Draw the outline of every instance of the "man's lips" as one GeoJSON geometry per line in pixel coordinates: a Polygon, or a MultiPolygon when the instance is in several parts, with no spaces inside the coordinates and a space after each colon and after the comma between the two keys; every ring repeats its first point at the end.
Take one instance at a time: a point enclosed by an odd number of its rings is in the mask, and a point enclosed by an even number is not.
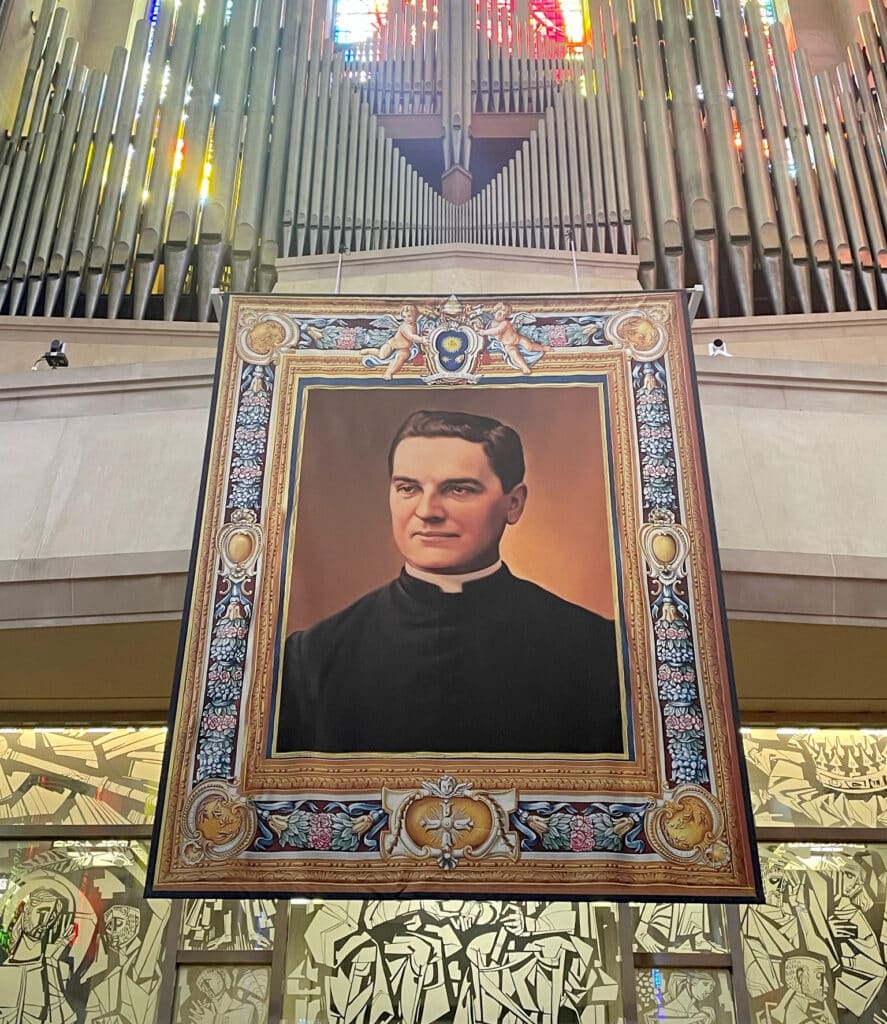
{"type": "Polygon", "coordinates": [[[418,531],[413,534],[413,538],[419,538],[425,540],[433,540],[454,539],[460,536],[456,533],[446,532],[422,531],[418,531]]]}

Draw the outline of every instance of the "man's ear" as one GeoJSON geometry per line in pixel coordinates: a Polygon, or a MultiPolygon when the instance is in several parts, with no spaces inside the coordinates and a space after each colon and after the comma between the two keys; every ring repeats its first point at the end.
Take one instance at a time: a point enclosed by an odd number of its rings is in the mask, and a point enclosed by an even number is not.
{"type": "Polygon", "coordinates": [[[507,502],[507,509],[506,520],[509,525],[513,525],[517,523],[522,515],[526,504],[527,496],[527,487],[525,483],[521,482],[509,491],[506,496],[507,502]]]}

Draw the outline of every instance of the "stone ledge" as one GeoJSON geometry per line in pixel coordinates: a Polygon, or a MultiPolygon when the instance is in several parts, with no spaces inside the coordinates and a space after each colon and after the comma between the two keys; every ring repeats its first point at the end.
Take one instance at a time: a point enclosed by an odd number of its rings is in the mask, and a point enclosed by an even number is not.
{"type": "MultiPolygon", "coordinates": [[[[13,418],[3,412],[3,404],[50,400],[54,401],[86,395],[108,395],[167,389],[177,391],[198,387],[206,388],[208,405],[215,369],[215,358],[190,358],[180,360],[73,367],[63,370],[36,375],[29,372],[0,375],[0,418],[13,418]]],[[[863,393],[887,397],[887,366],[863,366],[853,363],[832,363],[739,357],[730,359],[706,356],[697,357],[696,372],[704,403],[723,400],[724,388],[755,388],[765,392],[787,389],[800,392],[837,393],[855,397],[863,393]]],[[[776,403],[789,408],[797,408],[794,403],[776,403]]],[[[62,406],[59,417],[67,415],[62,406]]]]}
{"type": "MultiPolygon", "coordinates": [[[[0,562],[0,629],[55,625],[175,619],[182,613],[191,552],[180,550],[0,562]]],[[[797,553],[720,549],[726,608],[731,617],[746,619],[887,627],[887,559],[797,553]]]]}

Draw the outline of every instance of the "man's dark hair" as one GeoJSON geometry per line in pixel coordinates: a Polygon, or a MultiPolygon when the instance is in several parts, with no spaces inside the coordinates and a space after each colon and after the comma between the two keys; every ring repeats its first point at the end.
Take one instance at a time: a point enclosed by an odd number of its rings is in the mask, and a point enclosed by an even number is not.
{"type": "Polygon", "coordinates": [[[392,472],[395,449],[402,441],[412,437],[433,438],[459,438],[482,446],[492,469],[499,479],[505,493],[523,481],[525,472],[525,460],[520,436],[514,429],[493,418],[457,411],[433,410],[422,410],[413,413],[403,422],[392,440],[388,458],[389,476],[392,472]]]}

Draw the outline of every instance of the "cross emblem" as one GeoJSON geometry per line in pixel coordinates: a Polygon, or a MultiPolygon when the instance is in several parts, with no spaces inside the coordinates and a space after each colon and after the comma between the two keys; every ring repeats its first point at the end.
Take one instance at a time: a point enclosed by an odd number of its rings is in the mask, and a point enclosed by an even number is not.
{"type": "Polygon", "coordinates": [[[439,835],[441,852],[438,858],[439,865],[446,870],[455,868],[458,857],[455,851],[455,841],[460,831],[470,830],[473,826],[473,821],[467,817],[454,815],[451,801],[446,798],[442,798],[437,817],[424,817],[421,822],[421,826],[426,830],[439,835]]]}

